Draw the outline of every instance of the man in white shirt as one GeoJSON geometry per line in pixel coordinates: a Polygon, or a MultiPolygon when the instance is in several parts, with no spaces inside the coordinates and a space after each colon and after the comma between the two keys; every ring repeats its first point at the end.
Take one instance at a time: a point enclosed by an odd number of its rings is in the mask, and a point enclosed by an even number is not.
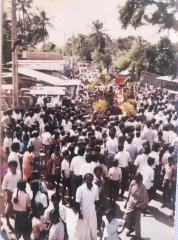
{"type": "Polygon", "coordinates": [[[33,131],[33,137],[31,138],[30,139],[28,144],[28,148],[30,146],[34,146],[34,151],[33,151],[35,158],[39,158],[40,154],[40,151],[43,145],[43,142],[40,136],[39,137],[39,132],[37,131],[33,131]]]}
{"type": "Polygon", "coordinates": [[[66,117],[66,118],[62,120],[61,126],[63,126],[64,130],[67,134],[68,131],[69,133],[72,128],[72,125],[71,120],[70,122],[68,117],[66,117]]]}
{"type": "Polygon", "coordinates": [[[31,196],[31,208],[33,209],[37,203],[41,203],[44,209],[46,209],[48,206],[47,196],[43,193],[40,190],[40,186],[39,182],[35,181],[32,181],[30,185],[32,193],[29,194],[31,194],[30,198],[31,196]]]}
{"type": "Polygon", "coordinates": [[[52,210],[52,212],[50,214],[50,220],[51,224],[52,224],[50,229],[49,232],[48,240],[64,240],[64,225],[60,218],[60,215],[58,211],[56,210],[52,210]]]}
{"type": "Polygon", "coordinates": [[[123,197],[128,184],[129,174],[129,165],[131,164],[131,160],[129,152],[128,152],[124,150],[124,146],[123,145],[119,145],[118,150],[119,152],[115,155],[114,159],[118,160],[119,167],[121,168],[122,172],[122,179],[121,188],[121,192],[120,196],[123,197]]]}
{"type": "Polygon", "coordinates": [[[81,165],[80,170],[80,174],[82,177],[83,179],[84,177],[87,173],[95,174],[94,173],[94,167],[95,169],[96,165],[94,165],[92,161],[94,157],[94,155],[92,154],[87,154],[86,157],[86,161],[85,163],[81,165]]]}
{"type": "Polygon", "coordinates": [[[155,160],[153,166],[152,166],[154,170],[159,166],[159,154],[160,144],[158,143],[153,143],[152,150],[149,155],[149,157],[153,158],[155,160]]]}
{"type": "Polygon", "coordinates": [[[154,171],[152,166],[153,166],[155,160],[153,159],[155,158],[148,157],[147,164],[142,168],[141,173],[143,177],[143,184],[144,184],[146,188],[148,193],[149,201],[151,201],[153,196],[153,192],[151,191],[153,191],[154,177],[154,171]]]}
{"type": "Polygon", "coordinates": [[[82,184],[82,178],[80,169],[82,165],[83,166],[86,161],[85,160],[84,153],[85,155],[85,147],[81,146],[80,146],[78,150],[78,156],[76,156],[72,159],[70,167],[71,175],[72,187],[73,195],[73,199],[75,199],[75,196],[77,188],[82,184]]]}
{"type": "Polygon", "coordinates": [[[69,159],[70,155],[68,150],[64,150],[66,151],[62,152],[63,158],[61,165],[61,175],[63,179],[63,183],[62,198],[62,203],[65,204],[65,199],[64,199],[66,191],[66,187],[68,190],[69,202],[71,206],[72,202],[72,195],[71,182],[70,165],[69,159]]]}
{"type": "Polygon", "coordinates": [[[21,114],[20,109],[15,109],[13,112],[13,118],[14,118],[16,122],[20,120],[22,120],[22,112],[21,114]]]}
{"type": "Polygon", "coordinates": [[[143,143],[143,139],[142,141],[140,131],[138,131],[135,133],[135,137],[133,138],[133,142],[132,142],[135,146],[137,149],[137,153],[140,153],[143,148],[142,143],[143,143]]]}
{"type": "Polygon", "coordinates": [[[151,126],[151,122],[147,122],[147,129],[144,131],[143,138],[145,141],[149,142],[150,146],[151,148],[154,141],[155,135],[153,130],[151,126]]]}
{"type": "Polygon", "coordinates": [[[49,131],[49,125],[46,125],[45,128],[45,132],[41,134],[41,136],[43,143],[44,148],[46,152],[50,149],[50,146],[52,142],[52,136],[50,132],[49,131]]]}
{"type": "Polygon", "coordinates": [[[15,142],[13,144],[12,142],[11,149],[10,153],[8,157],[8,163],[12,161],[16,161],[17,163],[17,169],[20,171],[21,170],[20,165],[20,155],[19,153],[20,147],[19,143],[15,142]]]}
{"type": "Polygon", "coordinates": [[[96,126],[95,131],[95,135],[96,139],[101,140],[102,140],[102,128],[100,126],[96,126]]]}
{"type": "Polygon", "coordinates": [[[118,140],[115,136],[116,132],[115,129],[110,129],[109,133],[109,137],[106,142],[106,150],[108,155],[107,164],[108,168],[112,167],[113,160],[115,155],[118,151],[118,140]]]}
{"type": "Polygon", "coordinates": [[[84,178],[86,182],[82,184],[77,190],[76,196],[76,200],[77,206],[76,206],[79,216],[78,223],[77,223],[75,235],[74,234],[75,239],[86,240],[96,240],[97,238],[97,220],[96,211],[97,205],[99,198],[98,187],[94,184],[93,183],[93,175],[91,174],[86,174],[84,178]]]}
{"type": "Polygon", "coordinates": [[[10,131],[7,131],[6,133],[6,137],[4,139],[3,144],[3,148],[4,152],[7,154],[7,158],[11,149],[12,141],[12,135],[10,131]]]}
{"type": "Polygon", "coordinates": [[[28,127],[29,128],[31,128],[34,122],[32,116],[33,115],[28,112],[26,112],[24,118],[24,125],[28,127]]]}
{"type": "Polygon", "coordinates": [[[133,164],[135,160],[137,155],[137,149],[135,145],[133,143],[133,138],[132,137],[128,137],[126,142],[127,142],[127,144],[125,148],[123,149],[126,150],[130,155],[130,157],[132,161],[133,164]]]}
{"type": "Polygon", "coordinates": [[[2,190],[6,192],[7,196],[6,201],[7,201],[6,204],[5,213],[7,224],[11,231],[13,229],[10,223],[9,218],[12,212],[12,201],[11,203],[12,195],[13,191],[16,189],[17,185],[21,178],[21,174],[19,170],[17,170],[17,161],[13,161],[11,160],[8,164],[9,169],[8,170],[8,171],[4,177],[2,184],[2,190]]]}
{"type": "Polygon", "coordinates": [[[45,220],[48,221],[50,220],[50,216],[49,216],[51,211],[54,209],[58,210],[61,218],[64,223],[66,223],[66,210],[65,205],[64,207],[61,203],[61,195],[59,193],[55,193],[51,195],[51,201],[47,209],[45,210],[44,215],[45,220]]]}

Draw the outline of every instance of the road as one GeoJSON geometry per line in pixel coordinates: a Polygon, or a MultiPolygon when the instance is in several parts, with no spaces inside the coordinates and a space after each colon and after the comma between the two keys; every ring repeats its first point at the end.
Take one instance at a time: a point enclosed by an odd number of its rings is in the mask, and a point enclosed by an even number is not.
{"type": "MultiPolygon", "coordinates": [[[[172,240],[173,230],[173,221],[169,216],[171,215],[172,211],[169,209],[165,207],[166,208],[161,208],[161,202],[153,200],[149,203],[149,208],[148,208],[151,214],[149,215],[143,216],[143,214],[141,220],[142,236],[143,240],[172,240]]],[[[75,228],[77,220],[77,216],[73,211],[73,210],[67,207],[66,206],[67,216],[67,226],[69,234],[69,240],[74,240],[74,236],[75,228]]],[[[122,218],[124,211],[124,207],[125,201],[119,201],[118,200],[116,209],[117,215],[117,217],[122,218]]],[[[126,237],[125,232],[126,234],[126,230],[124,230],[124,232],[120,235],[120,239],[123,240],[133,240],[134,238],[134,234],[130,237],[126,237]]],[[[1,222],[5,223],[5,219],[1,218],[1,222]]],[[[13,236],[12,236],[10,240],[13,240],[13,236]]],[[[97,240],[101,239],[99,236],[97,240]]],[[[52,191],[50,191],[51,195],[52,191]]]]}
{"type": "MultiPolygon", "coordinates": [[[[170,216],[172,212],[170,209],[166,208],[161,208],[161,203],[157,201],[153,200],[152,200],[149,205],[148,211],[149,210],[151,214],[149,215],[143,216],[143,214],[141,220],[142,236],[143,240],[172,240],[173,230],[173,220],[168,216],[170,216]]],[[[77,217],[73,212],[71,209],[67,208],[67,218],[68,226],[69,233],[70,237],[70,240],[74,240],[73,236],[75,231],[75,227],[77,219],[77,217]]],[[[117,217],[122,218],[124,211],[124,207],[125,201],[118,201],[117,204],[117,217]]],[[[125,231],[120,235],[121,240],[130,240],[134,239],[134,234],[130,237],[125,237],[126,231],[127,230],[123,230],[125,231]]],[[[100,239],[102,238],[98,238],[98,240],[100,239]]]]}

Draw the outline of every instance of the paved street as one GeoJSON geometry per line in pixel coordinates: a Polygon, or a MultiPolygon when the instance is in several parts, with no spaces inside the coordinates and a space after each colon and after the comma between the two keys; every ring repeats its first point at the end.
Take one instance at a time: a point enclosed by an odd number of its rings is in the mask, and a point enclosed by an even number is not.
{"type": "MultiPolygon", "coordinates": [[[[172,240],[173,228],[173,222],[171,218],[169,218],[170,213],[171,215],[171,210],[167,208],[161,208],[161,203],[157,201],[152,200],[150,204],[149,205],[149,210],[151,213],[151,215],[142,216],[141,224],[142,226],[142,236],[143,240],[172,240]]],[[[73,210],[67,207],[66,206],[67,216],[67,224],[70,240],[74,240],[74,236],[75,228],[77,220],[77,216],[73,211],[73,210]]],[[[124,207],[125,201],[117,201],[119,207],[121,208],[117,207],[117,214],[119,218],[122,218],[122,216],[124,212],[124,207]]],[[[130,240],[134,239],[134,234],[130,237],[125,237],[126,230],[124,230],[124,231],[120,236],[121,240],[130,240]]],[[[3,218],[2,217],[3,224],[5,219],[3,218]]],[[[98,236],[98,240],[101,239],[98,236]]],[[[1,207],[1,211],[2,213],[2,209],[1,207]]]]}
{"type": "MultiPolygon", "coordinates": [[[[172,239],[173,227],[173,222],[169,217],[170,213],[171,215],[171,210],[167,208],[161,208],[161,203],[156,201],[152,200],[150,204],[149,205],[149,209],[152,214],[152,215],[142,216],[141,224],[142,226],[142,236],[143,240],[170,240],[172,239]]],[[[71,209],[67,208],[67,222],[71,222],[68,224],[68,228],[70,237],[70,240],[74,240],[73,236],[74,234],[77,217],[73,212],[71,209]]],[[[122,217],[124,210],[124,205],[125,201],[119,201],[118,203],[120,207],[120,211],[118,208],[118,217],[122,217]]],[[[125,234],[125,229],[124,231],[120,236],[121,240],[132,240],[134,235],[134,233],[132,237],[126,237],[125,234]]]]}

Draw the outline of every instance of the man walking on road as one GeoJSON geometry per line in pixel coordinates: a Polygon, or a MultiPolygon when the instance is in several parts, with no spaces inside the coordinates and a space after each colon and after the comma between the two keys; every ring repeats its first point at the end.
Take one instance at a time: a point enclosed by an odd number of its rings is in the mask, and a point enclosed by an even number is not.
{"type": "Polygon", "coordinates": [[[76,227],[75,240],[96,240],[97,238],[97,223],[96,208],[97,202],[99,199],[98,187],[94,184],[92,183],[93,181],[93,175],[89,173],[84,176],[85,183],[80,186],[77,190],[76,195],[77,209],[79,216],[78,222],[76,227]]]}

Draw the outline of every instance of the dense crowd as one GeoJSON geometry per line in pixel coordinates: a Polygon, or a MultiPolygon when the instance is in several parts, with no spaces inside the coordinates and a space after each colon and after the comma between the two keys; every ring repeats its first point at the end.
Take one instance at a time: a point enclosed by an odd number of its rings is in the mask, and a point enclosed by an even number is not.
{"type": "Polygon", "coordinates": [[[162,207],[166,206],[172,209],[174,216],[176,184],[176,168],[178,152],[178,117],[176,103],[165,89],[139,88],[136,98],[137,102],[136,115],[127,116],[123,113],[119,115],[113,115],[109,108],[105,114],[92,114],[91,101],[101,95],[101,90],[96,90],[94,94],[80,90],[80,96],[75,100],[64,98],[62,102],[57,102],[51,107],[49,98],[40,99],[41,104],[29,109],[19,109],[5,111],[1,120],[2,133],[1,166],[2,189],[6,195],[6,204],[5,215],[8,227],[14,232],[17,238],[40,240],[44,239],[55,240],[61,240],[68,239],[67,226],[71,223],[66,221],[66,207],[72,208],[78,216],[74,240],[96,240],[98,232],[103,240],[114,240],[119,239],[119,234],[124,228],[128,228],[127,237],[135,230],[136,238],[141,240],[141,214],[149,214],[148,205],[151,200],[158,198],[157,190],[162,191],[162,207]],[[125,203],[125,212],[123,218],[115,216],[115,208],[123,199],[125,203]]]}

